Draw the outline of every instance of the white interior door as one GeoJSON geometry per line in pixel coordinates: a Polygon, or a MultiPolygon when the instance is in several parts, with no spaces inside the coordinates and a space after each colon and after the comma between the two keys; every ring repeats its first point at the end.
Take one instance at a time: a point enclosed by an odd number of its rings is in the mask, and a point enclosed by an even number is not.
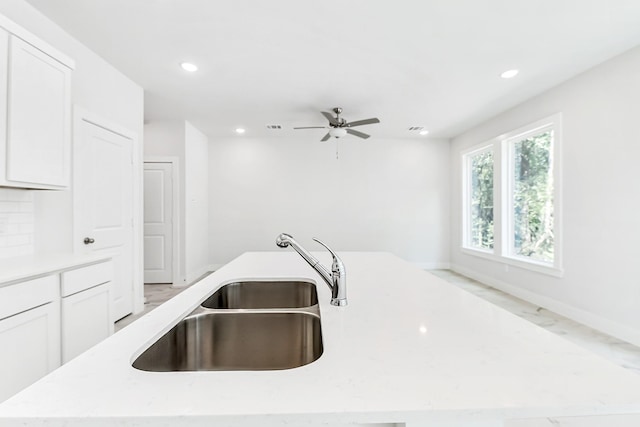
{"type": "Polygon", "coordinates": [[[173,283],[173,190],[172,177],[173,171],[171,163],[145,162],[144,167],[144,283],[173,283]]]}
{"type": "Polygon", "coordinates": [[[101,252],[112,254],[114,264],[113,305],[114,318],[119,319],[133,312],[133,205],[132,201],[133,187],[132,175],[133,171],[133,144],[131,139],[85,119],[78,119],[76,123],[74,139],[74,245],[75,251],[80,253],[101,252]]]}

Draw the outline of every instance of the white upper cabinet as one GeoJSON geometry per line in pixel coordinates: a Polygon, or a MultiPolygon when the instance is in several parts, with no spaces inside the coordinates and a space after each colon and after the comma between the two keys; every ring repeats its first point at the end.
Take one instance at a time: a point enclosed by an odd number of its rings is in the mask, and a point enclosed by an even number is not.
{"type": "Polygon", "coordinates": [[[10,36],[9,50],[7,142],[7,172],[6,177],[8,181],[43,185],[68,186],[70,151],[70,70],[56,60],[15,36],[10,36]]]}
{"type": "Polygon", "coordinates": [[[69,185],[70,163],[71,87],[71,74],[73,62],[5,18],[0,16],[0,186],[42,189],[66,189],[69,185]]]}

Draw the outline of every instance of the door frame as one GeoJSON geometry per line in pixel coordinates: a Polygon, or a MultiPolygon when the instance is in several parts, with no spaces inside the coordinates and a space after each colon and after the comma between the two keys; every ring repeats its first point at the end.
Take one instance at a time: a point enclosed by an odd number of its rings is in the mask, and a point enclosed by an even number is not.
{"type": "MultiPolygon", "coordinates": [[[[133,284],[132,288],[133,314],[142,312],[144,308],[143,259],[143,220],[142,215],[143,211],[142,188],[142,146],[139,142],[138,133],[91,112],[78,105],[73,105],[73,126],[72,157],[75,162],[75,144],[81,134],[82,123],[87,122],[122,136],[131,140],[132,172],[132,190],[131,194],[132,218],[132,259],[133,284]]],[[[75,224],[75,219],[79,214],[79,203],[72,184],[71,188],[73,209],[73,253],[82,253],[81,235],[75,224]]],[[[75,178],[72,173],[72,183],[75,178]]]]}
{"type": "MultiPolygon", "coordinates": [[[[172,165],[172,171],[171,175],[172,181],[172,214],[173,218],[172,222],[172,237],[173,241],[172,248],[172,285],[175,286],[185,285],[180,280],[180,255],[181,251],[180,236],[180,226],[181,220],[180,216],[179,181],[179,157],[175,156],[145,156],[143,162],[143,173],[144,171],[144,164],[149,163],[168,163],[172,165]]],[[[143,222],[144,225],[144,217],[143,222]]],[[[144,237],[144,229],[143,234],[144,237]]]]}

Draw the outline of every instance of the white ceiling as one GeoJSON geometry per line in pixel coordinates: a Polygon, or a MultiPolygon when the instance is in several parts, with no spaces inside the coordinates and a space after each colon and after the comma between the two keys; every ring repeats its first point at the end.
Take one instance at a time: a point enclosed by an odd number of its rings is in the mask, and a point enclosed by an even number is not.
{"type": "Polygon", "coordinates": [[[377,116],[382,123],[357,128],[379,138],[417,138],[406,129],[411,126],[426,126],[432,138],[451,137],[599,63],[640,44],[640,0],[322,0],[230,0],[26,0],[145,89],[145,119],[151,121],[169,118],[188,120],[213,138],[233,135],[236,127],[246,127],[248,136],[291,136],[319,140],[326,132],[322,129],[292,131],[293,126],[320,126],[326,123],[319,111],[341,106],[348,121],[377,116]],[[504,81],[498,74],[513,67],[522,70],[516,78],[504,81]],[[178,66],[185,60],[197,64],[201,70],[191,75],[178,66]],[[267,131],[266,124],[283,124],[283,131],[267,131]]]}

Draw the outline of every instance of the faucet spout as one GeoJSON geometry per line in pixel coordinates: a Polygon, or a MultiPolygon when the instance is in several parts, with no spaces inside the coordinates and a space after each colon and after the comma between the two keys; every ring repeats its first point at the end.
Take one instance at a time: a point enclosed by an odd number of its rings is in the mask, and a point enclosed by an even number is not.
{"type": "Polygon", "coordinates": [[[290,235],[282,232],[276,239],[276,245],[282,248],[290,246],[321,276],[332,292],[331,304],[338,306],[347,306],[346,289],[346,269],[342,261],[333,250],[329,248],[326,244],[315,238],[313,240],[319,243],[323,246],[331,253],[333,260],[331,269],[331,273],[323,266],[290,235]]]}

